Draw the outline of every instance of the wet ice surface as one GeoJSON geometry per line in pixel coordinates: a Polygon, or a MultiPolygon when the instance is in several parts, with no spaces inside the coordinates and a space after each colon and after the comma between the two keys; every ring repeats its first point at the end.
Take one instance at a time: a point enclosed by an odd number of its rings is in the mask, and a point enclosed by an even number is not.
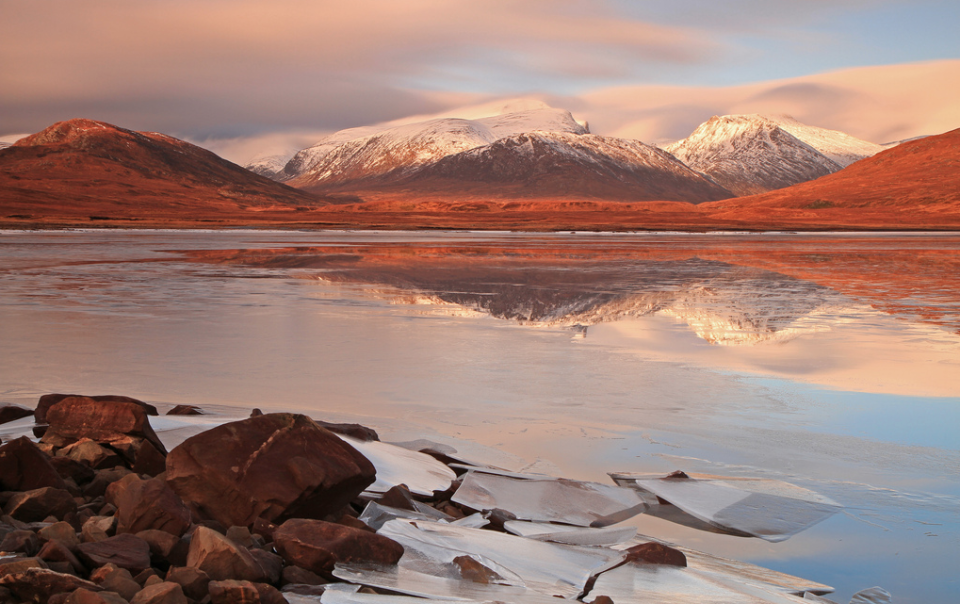
{"type": "MultiPolygon", "coordinates": [[[[304,412],[327,421],[357,421],[376,427],[385,441],[429,440],[454,446],[466,459],[521,472],[539,472],[606,484],[608,472],[693,472],[785,480],[837,500],[846,510],[779,544],[712,534],[641,515],[626,523],[643,533],[833,585],[840,603],[867,586],[882,585],[899,602],[948,603],[960,589],[954,563],[960,553],[960,341],[960,269],[960,239],[956,236],[698,235],[512,235],[217,232],[213,233],[0,233],[0,401],[33,405],[40,394],[53,391],[128,394],[160,405],[195,404],[232,416],[250,408],[304,412]],[[297,261],[227,262],[218,250],[266,250],[296,248],[297,261]],[[189,258],[177,250],[208,250],[211,258],[189,258]]],[[[163,439],[183,438],[198,427],[172,428],[163,439]]]]}

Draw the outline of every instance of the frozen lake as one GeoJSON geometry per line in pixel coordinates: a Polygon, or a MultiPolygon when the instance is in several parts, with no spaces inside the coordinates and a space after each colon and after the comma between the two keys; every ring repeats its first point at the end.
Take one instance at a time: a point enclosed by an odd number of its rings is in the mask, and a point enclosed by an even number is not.
{"type": "Polygon", "coordinates": [[[781,479],[816,491],[844,505],[845,511],[782,543],[704,533],[643,515],[631,521],[642,533],[833,585],[840,603],[861,589],[879,584],[899,603],[953,603],[960,590],[960,238],[953,234],[780,235],[377,233],[228,231],[215,232],[7,232],[0,232],[0,401],[33,405],[43,393],[122,394],[157,403],[301,411],[323,420],[353,419],[377,428],[384,440],[448,437],[498,448],[514,456],[519,467],[612,484],[606,472],[693,472],[781,479]]]}

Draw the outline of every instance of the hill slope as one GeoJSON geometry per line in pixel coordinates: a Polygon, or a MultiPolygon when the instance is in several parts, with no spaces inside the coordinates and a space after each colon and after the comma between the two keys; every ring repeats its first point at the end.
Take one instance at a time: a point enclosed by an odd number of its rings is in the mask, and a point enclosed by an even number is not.
{"type": "Polygon", "coordinates": [[[328,202],[317,196],[285,186],[254,174],[203,149],[164,134],[136,132],[93,120],[75,119],[55,124],[0,151],[0,216],[118,217],[129,218],[200,215],[213,213],[320,206],[328,202]]]}

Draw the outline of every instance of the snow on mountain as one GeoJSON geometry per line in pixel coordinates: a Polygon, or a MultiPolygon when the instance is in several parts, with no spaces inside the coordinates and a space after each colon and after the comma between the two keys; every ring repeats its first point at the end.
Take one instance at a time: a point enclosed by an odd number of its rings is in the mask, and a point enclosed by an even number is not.
{"type": "Polygon", "coordinates": [[[270,155],[261,155],[254,158],[242,167],[260,175],[275,180],[279,180],[278,175],[280,175],[293,154],[291,153],[281,153],[270,155]]]}
{"type": "Polygon", "coordinates": [[[587,132],[584,126],[576,122],[568,111],[542,106],[477,119],[441,118],[389,127],[385,129],[375,126],[344,130],[324,138],[315,145],[296,154],[285,167],[282,179],[295,186],[305,188],[322,184],[331,185],[380,177],[392,172],[405,170],[436,161],[447,156],[488,144],[500,138],[530,131],[556,131],[583,134],[587,132]]]}
{"type": "MultiPolygon", "coordinates": [[[[843,165],[820,151],[811,144],[801,140],[782,125],[781,121],[757,115],[732,115],[712,118],[698,127],[688,138],[663,148],[690,167],[708,176],[721,185],[740,196],[761,193],[815,179],[842,169],[843,165]]],[[[794,122],[788,127],[798,132],[807,134],[826,150],[846,161],[854,152],[844,155],[840,138],[825,133],[830,133],[794,122]]]]}
{"type": "Polygon", "coordinates": [[[783,129],[837,163],[843,167],[882,151],[885,147],[881,145],[865,141],[842,132],[808,125],[802,123],[789,116],[765,116],[775,122],[783,129]]]}
{"type": "Polygon", "coordinates": [[[12,143],[0,141],[0,149],[3,149],[12,145],[12,143]]]}
{"type": "Polygon", "coordinates": [[[438,161],[411,172],[396,184],[398,188],[409,187],[421,192],[444,192],[493,197],[546,197],[638,201],[651,200],[700,202],[728,198],[732,194],[688,167],[661,149],[632,140],[560,131],[535,131],[503,137],[489,144],[446,156],[438,161]]]}

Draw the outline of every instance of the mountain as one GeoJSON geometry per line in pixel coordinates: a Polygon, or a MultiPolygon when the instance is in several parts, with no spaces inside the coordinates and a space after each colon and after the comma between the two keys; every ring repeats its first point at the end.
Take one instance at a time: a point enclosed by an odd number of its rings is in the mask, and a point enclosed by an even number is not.
{"type": "Polygon", "coordinates": [[[760,216],[769,216],[772,209],[794,211],[798,219],[815,220],[843,212],[855,221],[857,215],[880,212],[887,216],[890,225],[925,225],[935,227],[949,219],[954,224],[960,211],[960,128],[950,132],[902,143],[820,179],[764,194],[705,204],[699,207],[717,217],[735,217],[739,220],[753,220],[760,216]]]}
{"type": "Polygon", "coordinates": [[[756,115],[731,115],[712,118],[698,127],[688,138],[664,147],[667,151],[692,168],[706,175],[739,196],[762,193],[815,179],[837,171],[859,160],[881,151],[883,147],[857,139],[844,133],[806,125],[786,116],[771,117],[756,115]]]}
{"type": "Polygon", "coordinates": [[[74,119],[55,124],[0,151],[0,216],[29,218],[138,219],[163,216],[179,218],[219,213],[318,207],[329,201],[254,174],[199,147],[160,133],[136,132],[94,120],[74,119]]]}
{"type": "Polygon", "coordinates": [[[731,193],[686,166],[664,151],[637,141],[586,134],[540,131],[507,136],[483,146],[447,156],[433,163],[410,170],[395,182],[391,190],[395,194],[407,194],[411,196],[432,196],[445,195],[452,199],[483,197],[489,199],[569,198],[620,201],[680,201],[699,202],[729,198],[731,193]]]}
{"type": "Polygon", "coordinates": [[[394,180],[414,168],[431,163],[450,155],[482,146],[511,135],[535,131],[586,133],[586,128],[575,121],[570,112],[545,106],[473,120],[449,118],[435,119],[381,129],[374,127],[356,128],[338,132],[297,153],[285,167],[282,179],[296,187],[311,190],[336,190],[364,188],[373,182],[380,184],[394,180]]]}

